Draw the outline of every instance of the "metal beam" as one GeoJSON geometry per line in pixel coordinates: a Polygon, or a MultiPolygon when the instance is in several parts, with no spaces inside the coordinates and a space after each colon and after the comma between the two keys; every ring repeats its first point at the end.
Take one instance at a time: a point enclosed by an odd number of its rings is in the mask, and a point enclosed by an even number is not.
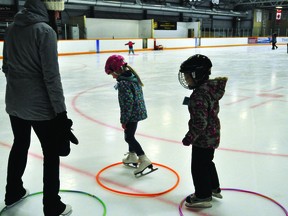
{"type": "Polygon", "coordinates": [[[218,9],[198,9],[194,7],[184,7],[178,6],[180,7],[169,5],[158,5],[148,4],[138,3],[141,1],[137,1],[137,3],[133,3],[120,1],[109,1],[97,0],[93,1],[85,0],[66,0],[67,4],[93,5],[96,6],[108,7],[121,8],[133,9],[162,11],[169,12],[187,13],[196,14],[209,15],[220,16],[241,17],[247,17],[247,13],[245,12],[237,12],[230,10],[229,11],[218,9]]]}

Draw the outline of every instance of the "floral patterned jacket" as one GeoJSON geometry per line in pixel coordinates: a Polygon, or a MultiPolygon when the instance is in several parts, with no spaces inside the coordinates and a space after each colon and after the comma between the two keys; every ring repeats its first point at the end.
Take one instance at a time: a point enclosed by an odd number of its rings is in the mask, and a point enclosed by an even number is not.
{"type": "Polygon", "coordinates": [[[220,121],[218,117],[219,109],[219,100],[224,96],[226,84],[228,79],[225,77],[219,77],[215,79],[208,80],[203,84],[196,88],[191,95],[188,107],[190,115],[190,119],[188,123],[189,129],[186,135],[192,145],[199,147],[206,148],[218,148],[220,141],[220,121]]]}
{"type": "Polygon", "coordinates": [[[127,72],[122,73],[117,79],[118,98],[120,107],[120,120],[121,124],[126,124],[129,122],[137,122],[143,120],[147,118],[147,112],[144,99],[142,88],[137,79],[136,76],[129,71],[125,71],[127,72]]]}

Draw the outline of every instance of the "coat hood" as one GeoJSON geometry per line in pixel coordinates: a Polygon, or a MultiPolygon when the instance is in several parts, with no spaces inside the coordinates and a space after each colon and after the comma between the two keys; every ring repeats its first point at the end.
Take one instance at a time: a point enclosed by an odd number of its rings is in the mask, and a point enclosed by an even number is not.
{"type": "Polygon", "coordinates": [[[129,71],[126,71],[120,75],[117,79],[117,81],[125,80],[138,83],[138,79],[137,78],[133,73],[129,71]]]}
{"type": "Polygon", "coordinates": [[[26,0],[25,4],[24,5],[24,9],[18,12],[15,16],[14,21],[15,25],[22,26],[26,26],[37,23],[42,22],[49,23],[49,18],[47,10],[44,4],[41,0],[26,0]]]}
{"type": "Polygon", "coordinates": [[[225,92],[226,82],[227,84],[228,78],[226,77],[218,77],[214,79],[210,79],[205,82],[205,83],[200,86],[199,85],[199,89],[202,89],[208,92],[214,99],[219,100],[222,98],[225,92]]]}

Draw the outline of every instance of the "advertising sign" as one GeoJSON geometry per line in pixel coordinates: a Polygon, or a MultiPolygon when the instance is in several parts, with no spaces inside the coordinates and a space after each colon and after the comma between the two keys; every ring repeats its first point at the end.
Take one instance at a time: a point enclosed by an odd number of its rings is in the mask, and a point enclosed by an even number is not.
{"type": "Polygon", "coordinates": [[[166,22],[158,21],[154,21],[154,30],[177,30],[177,22],[166,22]]]}

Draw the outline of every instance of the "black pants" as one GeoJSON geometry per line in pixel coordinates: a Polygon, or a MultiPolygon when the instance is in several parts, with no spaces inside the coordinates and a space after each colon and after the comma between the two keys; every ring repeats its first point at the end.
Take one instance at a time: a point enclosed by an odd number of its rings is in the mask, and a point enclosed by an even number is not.
{"type": "Polygon", "coordinates": [[[124,132],[125,138],[125,140],[128,144],[129,148],[129,152],[134,152],[139,156],[143,155],[145,154],[141,146],[137,140],[135,138],[135,133],[137,128],[138,122],[130,122],[126,124],[126,128],[124,132]]]}
{"type": "Polygon", "coordinates": [[[275,49],[275,47],[278,48],[278,45],[277,47],[276,42],[272,42],[272,49],[275,49]]]}
{"type": "Polygon", "coordinates": [[[201,148],[193,146],[192,149],[192,156],[191,169],[193,181],[195,189],[195,194],[197,198],[206,198],[211,197],[212,193],[212,189],[216,189],[220,186],[217,171],[215,165],[213,161],[214,155],[215,150],[213,149],[201,148]]]}
{"type": "MultiPolygon", "coordinates": [[[[28,151],[30,146],[31,128],[34,130],[41,144],[44,157],[43,169],[43,198],[44,212],[45,216],[54,216],[59,215],[65,210],[65,205],[62,203],[58,194],[60,189],[59,168],[60,160],[57,151],[55,132],[55,128],[54,121],[32,121],[24,120],[10,115],[10,120],[14,136],[14,140],[12,148],[9,155],[8,164],[7,183],[6,188],[5,201],[6,205],[12,204],[24,195],[25,191],[23,185],[22,177],[26,168],[28,151]]],[[[39,179],[36,178],[35,181],[39,179]]]]}

